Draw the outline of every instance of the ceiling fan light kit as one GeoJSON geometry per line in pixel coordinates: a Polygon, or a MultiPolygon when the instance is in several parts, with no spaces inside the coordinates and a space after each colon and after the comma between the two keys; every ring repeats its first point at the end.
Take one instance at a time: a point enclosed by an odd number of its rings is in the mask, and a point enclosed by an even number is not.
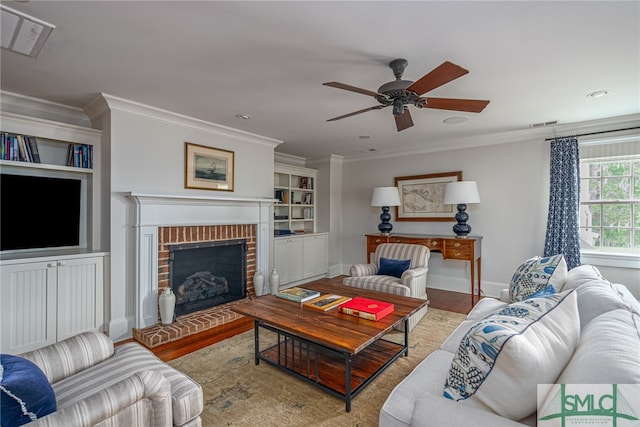
{"type": "Polygon", "coordinates": [[[392,70],[396,80],[383,84],[376,92],[338,82],[327,82],[323,85],[374,97],[381,104],[326,120],[334,121],[349,117],[369,111],[392,106],[392,113],[395,119],[397,130],[401,131],[413,126],[413,121],[407,105],[413,105],[417,108],[429,108],[480,113],[491,101],[483,100],[444,98],[431,98],[421,97],[425,93],[443,85],[468,73],[469,71],[447,60],[442,64],[416,81],[402,80],[403,73],[408,64],[408,60],[399,58],[390,62],[389,66],[392,70]]]}

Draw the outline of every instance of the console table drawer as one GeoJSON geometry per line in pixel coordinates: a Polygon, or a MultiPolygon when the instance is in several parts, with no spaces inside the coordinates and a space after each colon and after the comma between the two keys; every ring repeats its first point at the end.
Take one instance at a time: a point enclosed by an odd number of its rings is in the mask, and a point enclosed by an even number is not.
{"type": "Polygon", "coordinates": [[[472,253],[471,248],[454,248],[446,247],[443,253],[443,258],[448,259],[455,259],[472,260],[472,253]]]}

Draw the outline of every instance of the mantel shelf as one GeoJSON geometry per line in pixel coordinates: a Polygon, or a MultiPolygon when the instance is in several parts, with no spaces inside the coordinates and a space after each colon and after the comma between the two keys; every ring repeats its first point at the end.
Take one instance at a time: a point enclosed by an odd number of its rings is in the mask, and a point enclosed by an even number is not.
{"type": "Polygon", "coordinates": [[[269,198],[245,197],[233,197],[197,195],[158,194],[134,192],[126,192],[125,196],[136,199],[136,200],[141,202],[166,201],[183,201],[224,202],[236,202],[259,203],[274,203],[278,200],[269,198]]]}

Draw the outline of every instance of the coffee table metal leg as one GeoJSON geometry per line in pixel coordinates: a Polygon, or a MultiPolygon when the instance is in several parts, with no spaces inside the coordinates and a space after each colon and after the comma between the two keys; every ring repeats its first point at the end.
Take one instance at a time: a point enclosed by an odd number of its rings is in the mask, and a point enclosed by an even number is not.
{"type": "Polygon", "coordinates": [[[352,387],[351,386],[351,358],[349,354],[345,352],[345,396],[346,412],[351,412],[351,402],[352,398],[351,391],[352,387]]]}
{"type": "Polygon", "coordinates": [[[254,321],[254,345],[255,351],[254,355],[255,359],[255,365],[259,365],[259,323],[256,319],[256,321],[254,321]]]}
{"type": "Polygon", "coordinates": [[[404,356],[407,357],[408,357],[408,351],[409,347],[408,338],[409,334],[408,329],[409,329],[408,324],[408,319],[407,317],[404,321],[404,341],[405,351],[404,356]]]}

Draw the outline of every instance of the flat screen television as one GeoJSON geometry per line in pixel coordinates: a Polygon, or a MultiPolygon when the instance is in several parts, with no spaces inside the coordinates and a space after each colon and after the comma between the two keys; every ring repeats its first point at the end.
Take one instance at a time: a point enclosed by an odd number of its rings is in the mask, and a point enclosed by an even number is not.
{"type": "Polygon", "coordinates": [[[80,243],[82,183],[80,179],[59,178],[39,176],[33,176],[2,173],[0,177],[0,247],[0,251],[46,248],[69,247],[78,247],[80,243]]]}

